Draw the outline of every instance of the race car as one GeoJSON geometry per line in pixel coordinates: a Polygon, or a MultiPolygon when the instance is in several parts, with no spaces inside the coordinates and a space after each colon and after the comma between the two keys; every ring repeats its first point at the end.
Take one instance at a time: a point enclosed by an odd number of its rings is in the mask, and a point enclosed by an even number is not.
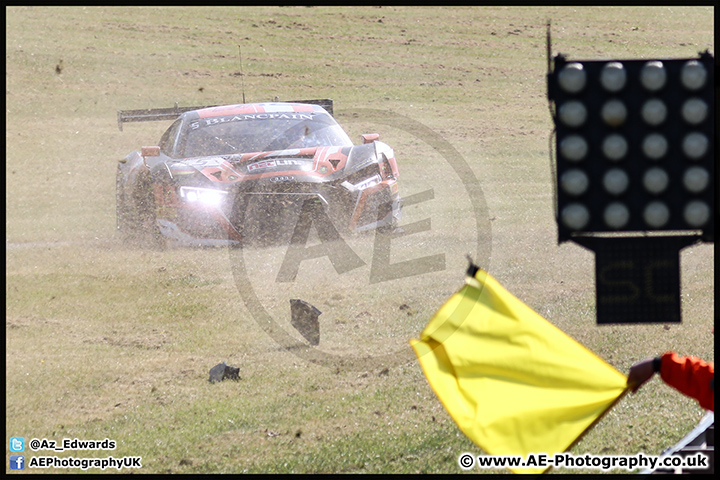
{"type": "Polygon", "coordinates": [[[379,134],[362,134],[362,144],[355,145],[333,117],[332,99],[292,102],[247,103],[230,105],[118,111],[118,124],[121,131],[124,122],[174,120],[155,146],[144,146],[119,161],[116,178],[116,203],[117,227],[124,238],[155,245],[180,245],[209,246],[251,242],[288,242],[295,230],[316,226],[319,235],[339,235],[373,229],[396,229],[401,213],[401,200],[397,181],[399,174],[393,149],[379,140],[379,134]]]}

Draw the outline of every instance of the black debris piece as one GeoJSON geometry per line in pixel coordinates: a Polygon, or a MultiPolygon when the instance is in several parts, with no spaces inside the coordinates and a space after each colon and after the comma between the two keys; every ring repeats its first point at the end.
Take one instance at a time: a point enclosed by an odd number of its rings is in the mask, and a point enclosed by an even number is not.
{"type": "Polygon", "coordinates": [[[311,345],[315,346],[319,345],[320,337],[319,322],[318,317],[322,312],[315,307],[302,300],[296,299],[290,299],[291,309],[291,323],[294,328],[300,332],[303,336],[311,345]]]}
{"type": "Polygon", "coordinates": [[[220,382],[226,379],[237,381],[240,379],[239,374],[239,368],[228,366],[224,361],[211,369],[209,373],[209,382],[212,383],[220,382]]]}

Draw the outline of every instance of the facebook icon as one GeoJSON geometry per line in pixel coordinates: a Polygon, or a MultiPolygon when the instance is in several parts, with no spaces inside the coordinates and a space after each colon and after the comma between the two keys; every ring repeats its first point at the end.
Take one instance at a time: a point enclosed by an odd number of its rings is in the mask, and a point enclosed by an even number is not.
{"type": "Polygon", "coordinates": [[[24,455],[10,455],[10,469],[13,470],[24,470],[24,455]]]}

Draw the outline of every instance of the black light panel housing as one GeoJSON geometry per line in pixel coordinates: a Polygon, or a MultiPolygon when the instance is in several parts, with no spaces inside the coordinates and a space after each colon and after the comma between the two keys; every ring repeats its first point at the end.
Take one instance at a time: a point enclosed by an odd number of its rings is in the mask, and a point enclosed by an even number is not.
{"type": "Polygon", "coordinates": [[[562,55],[554,56],[554,68],[548,75],[548,95],[554,106],[554,120],[556,128],[556,180],[558,237],[560,243],[588,233],[685,231],[699,233],[703,241],[714,241],[715,111],[714,57],[706,51],[697,58],[682,59],[569,61],[562,55]]]}

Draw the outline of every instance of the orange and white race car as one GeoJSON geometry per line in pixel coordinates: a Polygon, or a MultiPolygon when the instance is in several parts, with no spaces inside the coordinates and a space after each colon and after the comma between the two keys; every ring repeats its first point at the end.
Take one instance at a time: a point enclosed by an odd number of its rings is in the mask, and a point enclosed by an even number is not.
{"type": "Polygon", "coordinates": [[[286,243],[298,229],[308,229],[311,225],[328,238],[348,232],[380,228],[395,229],[401,213],[401,202],[397,181],[399,173],[393,150],[375,134],[362,135],[362,144],[355,145],[333,117],[331,100],[310,100],[299,102],[281,102],[123,111],[118,111],[118,123],[121,130],[124,122],[174,120],[156,145],[139,148],[119,161],[116,178],[117,227],[124,237],[150,243],[206,246],[248,242],[286,243]]]}

